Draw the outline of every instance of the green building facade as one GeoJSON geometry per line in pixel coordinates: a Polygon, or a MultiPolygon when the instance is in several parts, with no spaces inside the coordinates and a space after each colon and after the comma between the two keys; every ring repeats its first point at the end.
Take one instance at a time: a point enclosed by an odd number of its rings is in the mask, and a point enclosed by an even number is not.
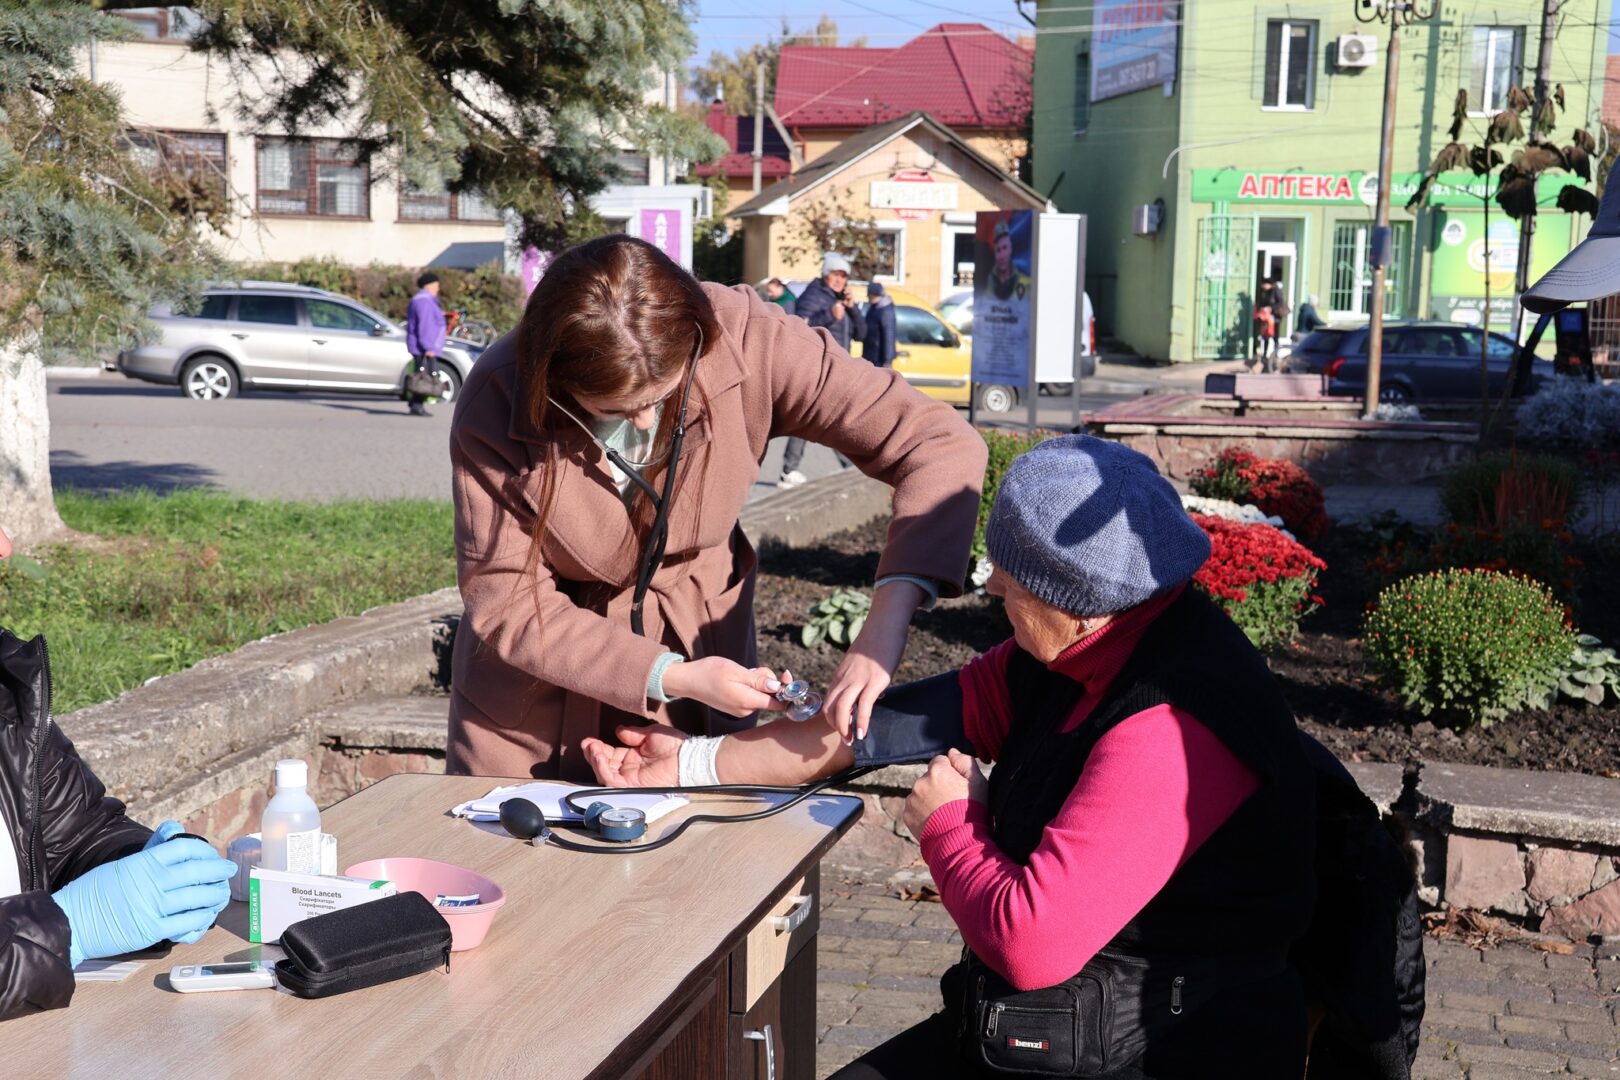
{"type": "MultiPolygon", "coordinates": [[[[1262,276],[1278,278],[1295,312],[1309,295],[1328,320],[1363,320],[1370,309],[1370,263],[1389,28],[1357,20],[1358,0],[1293,3],[1234,0],[1038,0],[1033,134],[1034,184],[1066,211],[1088,214],[1087,279],[1101,329],[1145,356],[1176,361],[1229,358],[1249,354],[1253,295],[1262,276]]],[[[1542,0],[1446,0],[1435,17],[1402,30],[1391,196],[1392,260],[1387,275],[1387,315],[1478,323],[1488,316],[1493,328],[1510,328],[1519,226],[1488,200],[1496,179],[1445,174],[1422,210],[1408,214],[1404,204],[1446,137],[1457,89],[1467,89],[1474,118],[1462,141],[1476,144],[1511,86],[1532,84],[1540,41],[1542,0]]],[[[1563,86],[1566,105],[1552,137],[1562,145],[1579,126],[1600,138],[1608,0],[1563,0],[1549,81],[1563,86]]],[[[1584,235],[1590,220],[1554,209],[1558,189],[1580,178],[1559,174],[1542,176],[1531,277],[1548,268],[1584,235]]]]}

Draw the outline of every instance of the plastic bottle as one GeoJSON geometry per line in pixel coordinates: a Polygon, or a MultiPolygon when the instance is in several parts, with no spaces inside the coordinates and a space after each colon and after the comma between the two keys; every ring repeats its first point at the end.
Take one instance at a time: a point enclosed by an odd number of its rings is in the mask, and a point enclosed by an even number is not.
{"type": "Polygon", "coordinates": [[[277,762],[275,768],[275,792],[262,814],[262,847],[261,864],[265,869],[312,873],[320,872],[320,810],[307,792],[308,765],[301,759],[284,759],[277,762]]]}

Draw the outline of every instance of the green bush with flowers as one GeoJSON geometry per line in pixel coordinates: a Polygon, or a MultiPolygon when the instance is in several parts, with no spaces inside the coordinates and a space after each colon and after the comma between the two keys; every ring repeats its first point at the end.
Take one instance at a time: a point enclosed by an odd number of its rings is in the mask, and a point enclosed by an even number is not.
{"type": "Polygon", "coordinates": [[[1407,578],[1383,590],[1365,620],[1363,638],[1365,653],[1381,681],[1400,696],[1405,705],[1422,713],[1486,725],[1512,711],[1526,707],[1547,708],[1576,642],[1562,604],[1539,582],[1488,570],[1453,569],[1407,578]]]}
{"type": "Polygon", "coordinates": [[[1313,592],[1318,575],[1327,565],[1304,546],[1274,527],[1263,523],[1245,523],[1193,512],[1192,519],[1208,534],[1212,549],[1210,557],[1194,577],[1193,583],[1220,606],[1258,649],[1266,650],[1288,643],[1297,634],[1300,620],[1322,603],[1313,592]]]}
{"type": "Polygon", "coordinates": [[[1323,488],[1302,468],[1291,461],[1261,458],[1249,451],[1238,447],[1229,447],[1189,478],[1189,485],[1198,496],[1258,506],[1265,514],[1280,517],[1287,528],[1302,540],[1311,541],[1323,535],[1332,524],[1325,513],[1323,488]]]}

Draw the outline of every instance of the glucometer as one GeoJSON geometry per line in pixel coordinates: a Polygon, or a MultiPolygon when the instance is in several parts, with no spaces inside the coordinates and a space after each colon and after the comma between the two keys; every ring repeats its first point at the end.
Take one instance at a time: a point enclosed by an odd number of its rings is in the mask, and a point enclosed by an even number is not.
{"type": "Polygon", "coordinates": [[[173,967],[169,974],[170,983],[174,990],[183,993],[190,993],[245,989],[261,989],[274,987],[273,965],[260,961],[245,961],[197,965],[186,965],[173,967]]]}

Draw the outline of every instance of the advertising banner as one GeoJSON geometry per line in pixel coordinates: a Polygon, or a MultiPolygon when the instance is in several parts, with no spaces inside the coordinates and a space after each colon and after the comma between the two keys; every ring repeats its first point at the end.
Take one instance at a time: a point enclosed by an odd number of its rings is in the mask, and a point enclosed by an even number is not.
{"type": "Polygon", "coordinates": [[[679,265],[684,265],[682,237],[684,229],[684,212],[678,208],[641,209],[638,234],[639,238],[657,247],[679,265]]]}
{"type": "Polygon", "coordinates": [[[1172,82],[1177,74],[1177,30],[1182,4],[1177,0],[1098,0],[1093,6],[1090,100],[1096,102],[1172,82]]]}
{"type": "MultiPolygon", "coordinates": [[[[1377,197],[1377,171],[1318,172],[1295,169],[1284,171],[1247,171],[1235,168],[1193,170],[1191,200],[1197,202],[1266,203],[1375,206],[1377,197]]],[[[1442,173],[1430,189],[1428,200],[1430,207],[1450,206],[1479,208],[1496,191],[1497,177],[1475,177],[1471,172],[1442,173]]],[[[1585,186],[1579,177],[1566,174],[1545,174],[1537,180],[1537,206],[1544,209],[1555,206],[1559,191],[1566,186],[1585,186]]],[[[1416,172],[1391,174],[1391,208],[1401,209],[1417,190],[1424,174],[1416,172]]]]}
{"type": "Polygon", "coordinates": [[[525,299],[533,292],[550,262],[551,255],[532,246],[528,246],[523,249],[520,260],[519,273],[525,299]]]}
{"type": "MultiPolygon", "coordinates": [[[[1514,313],[1514,277],[1519,256],[1520,225],[1503,214],[1491,213],[1487,238],[1485,213],[1448,211],[1437,214],[1435,241],[1430,272],[1431,307],[1433,318],[1480,326],[1488,281],[1490,296],[1489,326],[1494,329],[1511,329],[1514,313]]],[[[1569,220],[1563,215],[1539,217],[1531,255],[1529,280],[1533,281],[1552,268],[1570,249],[1569,220]]]]}
{"type": "Polygon", "coordinates": [[[977,212],[975,221],[974,328],[972,343],[972,379],[978,383],[993,383],[1023,388],[1029,380],[1032,306],[1034,297],[1033,250],[1036,215],[1033,210],[977,212]]]}

